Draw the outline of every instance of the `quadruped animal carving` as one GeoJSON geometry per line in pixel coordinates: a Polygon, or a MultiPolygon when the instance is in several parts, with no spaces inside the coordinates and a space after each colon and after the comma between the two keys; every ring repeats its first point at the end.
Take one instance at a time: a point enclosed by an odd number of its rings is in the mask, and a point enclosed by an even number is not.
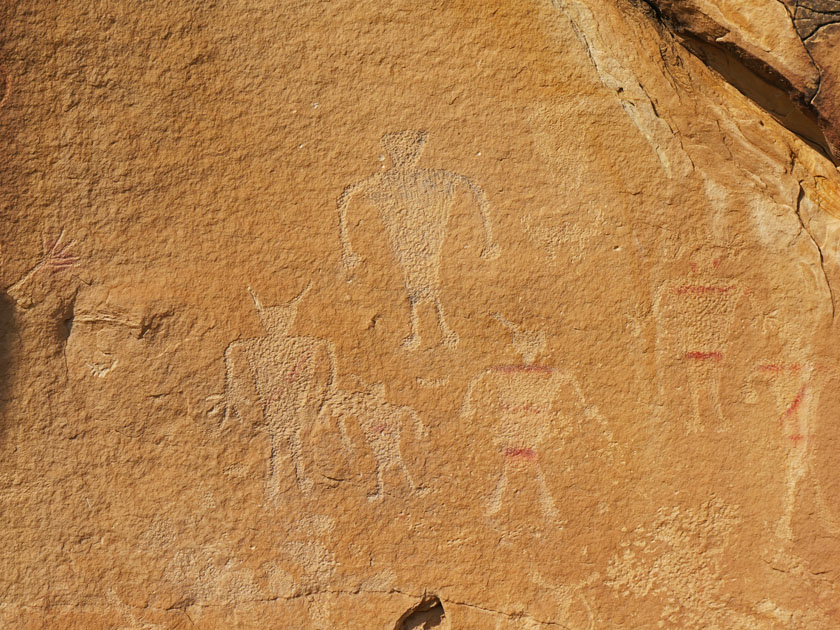
{"type": "Polygon", "coordinates": [[[376,460],[377,490],[369,499],[382,501],[385,491],[384,472],[390,469],[400,471],[412,492],[419,492],[419,488],[403,459],[401,447],[401,440],[406,424],[413,428],[412,437],[418,441],[424,439],[426,432],[423,422],[415,410],[409,407],[394,405],[386,400],[384,384],[375,384],[354,392],[339,391],[333,394],[324,411],[339,418],[339,427],[346,445],[350,445],[346,423],[354,419],[359,425],[366,441],[376,460]]]}
{"type": "Polygon", "coordinates": [[[290,331],[296,317],[298,305],[311,287],[311,283],[287,305],[265,307],[249,288],[260,319],[266,332],[265,336],[230,343],[225,353],[226,384],[225,389],[226,410],[225,417],[235,416],[241,420],[267,426],[271,442],[267,492],[270,499],[276,499],[281,490],[283,469],[289,471],[302,491],[309,490],[313,485],[304,472],[301,437],[304,426],[313,422],[332,392],[335,381],[336,360],[332,346],[328,341],[314,337],[290,335],[290,331]]]}
{"type": "Polygon", "coordinates": [[[501,473],[490,499],[488,514],[493,515],[501,509],[508,484],[509,472],[514,468],[531,470],[536,479],[542,512],[546,519],[557,519],[558,512],[554,499],[548,487],[540,461],[541,450],[549,438],[561,438],[571,433],[582,420],[595,420],[604,426],[603,420],[595,407],[587,404],[582,390],[576,379],[562,369],[534,363],[546,344],[544,331],[527,331],[497,314],[493,317],[511,331],[513,345],[523,359],[523,363],[515,365],[495,365],[485,370],[472,379],[467,388],[460,414],[463,420],[489,421],[494,443],[503,461],[501,473]]]}
{"type": "Polygon", "coordinates": [[[496,259],[500,249],[493,239],[488,201],[483,190],[468,177],[444,170],[424,169],[416,166],[428,137],[427,131],[403,131],[385,134],[380,141],[393,162],[392,167],[345,188],[337,202],[343,263],[348,269],[358,265],[358,258],[353,251],[347,227],[347,213],[352,197],[363,193],[377,209],[392,250],[401,269],[409,303],[411,332],[401,345],[408,349],[416,349],[420,343],[418,306],[431,302],[435,308],[444,346],[455,347],[459,335],[448,326],[441,301],[440,268],[443,246],[447,233],[452,208],[458,188],[466,187],[477,201],[485,234],[485,243],[481,256],[486,259],[496,259]]]}

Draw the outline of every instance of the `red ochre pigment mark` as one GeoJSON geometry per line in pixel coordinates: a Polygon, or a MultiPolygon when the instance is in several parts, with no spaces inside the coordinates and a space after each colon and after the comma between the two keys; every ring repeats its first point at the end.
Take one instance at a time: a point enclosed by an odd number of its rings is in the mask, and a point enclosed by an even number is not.
{"type": "Polygon", "coordinates": [[[686,352],[683,357],[687,359],[702,360],[711,360],[718,361],[723,359],[723,353],[714,351],[715,352],[707,352],[694,351],[690,352],[686,352]]]}
{"type": "Polygon", "coordinates": [[[795,413],[801,405],[806,389],[806,385],[803,385],[792,402],[785,411],[785,417],[791,417],[795,413]]]}
{"type": "Polygon", "coordinates": [[[525,372],[550,373],[554,371],[554,368],[548,366],[534,365],[498,365],[491,368],[495,371],[506,373],[525,372]]]}
{"type": "Polygon", "coordinates": [[[537,454],[534,449],[525,447],[508,447],[504,449],[504,455],[509,458],[519,458],[529,460],[534,460],[537,458],[537,454]]]}
{"type": "Polygon", "coordinates": [[[309,362],[311,357],[311,353],[307,353],[299,359],[295,365],[286,378],[287,382],[292,382],[296,379],[298,375],[309,362]]]}
{"type": "Polygon", "coordinates": [[[11,91],[11,80],[6,69],[2,66],[0,66],[0,72],[3,76],[3,95],[1,100],[0,98],[0,109],[4,106],[8,99],[10,95],[11,91]]]}
{"type": "Polygon", "coordinates": [[[798,363],[789,364],[779,363],[773,363],[769,364],[763,364],[758,367],[758,371],[780,373],[784,371],[797,372],[801,370],[801,365],[798,363]]]}
{"type": "Polygon", "coordinates": [[[689,265],[692,272],[696,273],[698,268],[698,267],[697,263],[693,262],[692,261],[689,265]]]}
{"type": "Polygon", "coordinates": [[[521,413],[536,414],[549,413],[552,409],[547,406],[534,405],[529,403],[523,404],[518,404],[500,403],[498,408],[503,411],[513,413],[521,413]]]}
{"type": "Polygon", "coordinates": [[[692,285],[686,284],[675,288],[674,290],[677,295],[683,295],[689,293],[695,295],[724,294],[736,289],[737,285],[720,286],[706,285],[692,285]]]}
{"type": "Polygon", "coordinates": [[[797,445],[806,440],[807,440],[807,436],[804,435],[800,433],[796,433],[789,436],[788,435],[788,439],[792,442],[797,445]]]}
{"type": "Polygon", "coordinates": [[[383,433],[389,430],[389,426],[386,424],[382,423],[377,425],[373,427],[373,430],[377,433],[383,433]]]}

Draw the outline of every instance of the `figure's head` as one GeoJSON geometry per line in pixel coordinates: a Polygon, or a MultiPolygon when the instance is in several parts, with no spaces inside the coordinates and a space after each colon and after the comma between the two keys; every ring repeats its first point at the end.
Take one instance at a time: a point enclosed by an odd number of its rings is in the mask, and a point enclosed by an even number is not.
{"type": "Polygon", "coordinates": [[[532,365],[537,357],[542,351],[546,344],[546,339],[544,331],[531,331],[525,330],[511,322],[498,313],[492,316],[510,331],[512,335],[512,343],[517,352],[521,355],[526,365],[532,365]]]}
{"type": "Polygon", "coordinates": [[[421,130],[409,130],[405,131],[388,133],[382,136],[381,141],[383,147],[395,165],[406,166],[412,166],[416,164],[428,137],[428,132],[421,130]]]}
{"type": "Polygon", "coordinates": [[[249,287],[248,290],[251,295],[257,309],[261,322],[268,333],[287,335],[296,317],[298,305],[309,290],[311,286],[311,281],[298,296],[285,305],[269,307],[264,307],[257,297],[249,287]]]}

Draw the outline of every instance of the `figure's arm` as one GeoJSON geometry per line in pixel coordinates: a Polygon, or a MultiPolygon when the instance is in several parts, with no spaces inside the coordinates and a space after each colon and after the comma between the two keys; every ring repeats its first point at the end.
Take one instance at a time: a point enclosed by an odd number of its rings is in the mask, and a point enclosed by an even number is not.
{"type": "Polygon", "coordinates": [[[494,241],[490,213],[490,205],[485,193],[481,188],[470,179],[464,176],[459,176],[460,183],[467,185],[477,202],[480,213],[485,236],[485,244],[481,254],[482,258],[490,260],[498,258],[500,251],[499,245],[494,241]]]}
{"type": "Polygon", "coordinates": [[[323,379],[323,387],[318,404],[319,409],[319,413],[326,411],[335,396],[336,374],[336,366],[337,364],[335,352],[332,342],[324,340],[319,343],[316,368],[316,372],[319,376],[319,380],[323,379]]]}
{"type": "Polygon", "coordinates": [[[256,426],[262,415],[259,404],[257,391],[250,374],[250,367],[244,352],[240,346],[235,343],[229,346],[225,353],[225,389],[226,407],[224,421],[234,414],[241,423],[251,419],[256,426]]]}
{"type": "Polygon", "coordinates": [[[358,193],[364,191],[367,186],[367,180],[347,186],[340,196],[337,203],[337,207],[339,215],[339,230],[342,249],[342,261],[345,267],[351,269],[358,264],[358,258],[353,251],[346,224],[346,217],[348,208],[352,197],[358,193]]]}

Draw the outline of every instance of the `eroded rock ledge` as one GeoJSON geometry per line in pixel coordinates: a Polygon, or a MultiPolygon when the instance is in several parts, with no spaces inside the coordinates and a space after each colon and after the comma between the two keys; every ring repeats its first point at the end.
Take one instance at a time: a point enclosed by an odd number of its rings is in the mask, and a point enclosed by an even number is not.
{"type": "Polygon", "coordinates": [[[840,0],[645,0],[653,9],[660,20],[680,38],[683,44],[747,95],[772,113],[786,126],[828,155],[837,163],[840,159],[840,57],[837,52],[840,41],[840,0]]]}

